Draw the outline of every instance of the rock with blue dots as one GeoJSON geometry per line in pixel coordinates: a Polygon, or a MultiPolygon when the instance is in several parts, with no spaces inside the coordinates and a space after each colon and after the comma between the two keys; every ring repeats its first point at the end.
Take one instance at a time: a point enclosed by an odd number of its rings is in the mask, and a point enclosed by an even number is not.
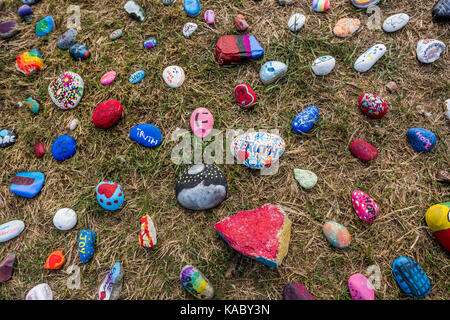
{"type": "Polygon", "coordinates": [[[124,201],[124,193],[122,187],[118,184],[114,182],[105,180],[99,183],[96,188],[96,194],[97,200],[101,207],[107,210],[114,211],[119,209],[122,205],[124,201]]]}
{"type": "Polygon", "coordinates": [[[431,151],[434,147],[437,139],[435,134],[429,130],[422,128],[412,128],[408,130],[407,135],[409,141],[414,150],[418,152],[427,152],[431,151]]]}
{"type": "Polygon", "coordinates": [[[90,261],[94,255],[95,251],[96,238],[96,234],[93,230],[83,229],[80,233],[78,240],[78,251],[80,259],[80,261],[84,264],[90,261]]]}

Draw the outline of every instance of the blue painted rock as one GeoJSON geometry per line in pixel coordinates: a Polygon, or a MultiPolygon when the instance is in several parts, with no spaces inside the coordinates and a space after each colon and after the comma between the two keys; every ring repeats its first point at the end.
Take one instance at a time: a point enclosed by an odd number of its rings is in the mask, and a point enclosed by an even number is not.
{"type": "Polygon", "coordinates": [[[23,4],[32,5],[37,3],[41,0],[21,0],[23,4]]]}
{"type": "Polygon", "coordinates": [[[279,206],[270,204],[266,204],[260,208],[253,210],[245,210],[223,220],[215,224],[214,228],[219,234],[231,247],[244,255],[261,262],[270,267],[278,267],[282,262],[288,251],[291,231],[291,221],[279,206]]]}
{"type": "Polygon", "coordinates": [[[27,107],[32,113],[37,114],[38,114],[40,105],[39,104],[37,101],[30,97],[23,103],[19,102],[20,107],[21,106],[23,105],[27,107]]]}
{"type": "Polygon", "coordinates": [[[80,233],[78,240],[78,251],[80,259],[80,261],[84,264],[90,261],[94,255],[95,251],[96,238],[96,234],[93,230],[83,229],[80,233]]]}
{"type": "Polygon", "coordinates": [[[37,285],[30,290],[27,294],[26,296],[26,300],[53,300],[53,295],[52,291],[50,287],[47,283],[43,283],[38,285],[37,285]]]}
{"type": "Polygon", "coordinates": [[[231,151],[239,162],[253,169],[261,169],[266,167],[270,167],[273,163],[277,162],[285,150],[285,141],[280,137],[274,134],[263,132],[252,132],[235,137],[231,146],[231,151]]]}
{"type": "Polygon", "coordinates": [[[135,84],[141,82],[144,78],[146,74],[144,70],[139,70],[132,74],[129,78],[129,82],[133,84],[135,84]]]}
{"type": "Polygon", "coordinates": [[[150,37],[146,39],[143,43],[143,47],[148,49],[151,48],[155,47],[157,45],[157,41],[155,37],[150,37]]]}
{"type": "Polygon", "coordinates": [[[257,59],[264,55],[264,50],[260,44],[257,40],[255,36],[251,35],[224,35],[219,38],[216,44],[216,58],[220,66],[221,65],[227,65],[244,61],[250,59],[257,59]]]}
{"type": "Polygon", "coordinates": [[[29,22],[32,20],[33,16],[33,12],[31,7],[27,5],[22,5],[18,10],[18,14],[25,22],[29,22]]]}
{"type": "Polygon", "coordinates": [[[21,172],[16,174],[12,181],[12,183],[10,187],[10,191],[15,194],[19,196],[28,198],[32,198],[38,193],[39,193],[43,186],[45,179],[45,175],[40,172],[21,172]]]}
{"type": "Polygon", "coordinates": [[[422,128],[412,128],[408,130],[407,135],[410,143],[415,151],[420,152],[429,152],[435,146],[436,142],[436,137],[434,133],[429,130],[422,128]]]}
{"type": "Polygon", "coordinates": [[[450,0],[439,0],[435,5],[432,10],[432,15],[434,20],[439,21],[450,21],[450,0]]]}
{"type": "Polygon", "coordinates": [[[334,221],[327,221],[323,227],[323,232],[325,237],[331,245],[335,247],[340,249],[348,247],[351,241],[351,237],[350,234],[346,228],[340,224],[334,221]]]}
{"type": "Polygon", "coordinates": [[[69,71],[63,73],[57,78],[50,83],[48,89],[49,94],[53,102],[60,108],[65,110],[75,108],[79,103],[83,95],[84,91],[84,82],[82,78],[77,74],[69,71]]]}
{"type": "Polygon", "coordinates": [[[76,43],[77,31],[74,29],[69,29],[60,36],[57,43],[58,48],[62,49],[63,50],[67,50],[71,47],[76,43]]]}
{"type": "Polygon", "coordinates": [[[75,154],[77,146],[76,142],[74,138],[68,135],[62,135],[55,139],[55,140],[52,146],[52,150],[51,150],[53,157],[57,160],[62,161],[66,160],[70,158],[75,154]]]}
{"type": "Polygon", "coordinates": [[[10,130],[5,129],[1,129],[3,130],[0,130],[0,148],[5,148],[12,145],[16,142],[17,137],[18,137],[16,133],[10,130]]]}
{"type": "Polygon", "coordinates": [[[156,126],[149,124],[140,124],[135,126],[131,129],[129,134],[130,138],[145,147],[155,147],[160,145],[162,141],[162,134],[160,130],[156,126]]]}
{"type": "Polygon", "coordinates": [[[110,272],[107,275],[101,285],[98,292],[98,300],[117,300],[119,297],[122,289],[123,283],[123,275],[121,266],[120,262],[116,262],[110,272]]]}
{"type": "Polygon", "coordinates": [[[287,71],[287,65],[279,61],[269,61],[264,64],[261,68],[259,74],[261,79],[264,84],[269,84],[275,81],[284,75],[287,71]]]}
{"type": "Polygon", "coordinates": [[[418,60],[423,63],[432,63],[439,59],[441,54],[446,50],[446,45],[442,42],[438,40],[432,39],[423,39],[418,42],[416,50],[418,60]]]}
{"type": "Polygon", "coordinates": [[[23,222],[19,220],[13,220],[1,225],[0,226],[0,243],[8,241],[16,237],[23,231],[25,226],[23,222]]]}
{"type": "Polygon", "coordinates": [[[283,292],[283,300],[314,300],[316,299],[312,296],[304,285],[300,283],[289,283],[284,287],[283,292]]]}
{"type": "Polygon", "coordinates": [[[0,262],[0,283],[8,281],[12,276],[13,270],[14,269],[15,255],[13,254],[7,254],[5,258],[0,262]]]}
{"type": "Polygon", "coordinates": [[[162,0],[162,3],[167,6],[173,3],[174,2],[176,1],[174,0],[162,0]]]}
{"type": "Polygon", "coordinates": [[[198,299],[204,300],[208,299],[212,299],[214,295],[214,288],[206,277],[195,267],[191,265],[186,265],[182,270],[180,274],[180,281],[182,285],[186,290],[188,292],[198,299]]]}
{"type": "Polygon", "coordinates": [[[188,16],[194,17],[199,14],[199,13],[201,9],[200,5],[199,0],[184,0],[184,9],[188,16]]]}
{"type": "Polygon", "coordinates": [[[293,130],[297,133],[303,134],[309,132],[314,126],[317,121],[318,121],[320,113],[318,107],[314,106],[309,106],[299,113],[294,119],[292,125],[293,130]]]}
{"type": "Polygon", "coordinates": [[[431,289],[431,284],[429,279],[418,263],[410,257],[403,257],[405,256],[397,258],[392,264],[393,274],[395,279],[401,290],[405,293],[414,298],[422,298],[426,297],[429,293],[431,289]]]}
{"type": "Polygon", "coordinates": [[[79,61],[83,61],[89,58],[90,57],[90,53],[87,47],[83,44],[76,43],[69,48],[69,52],[73,59],[79,61]]]}
{"type": "Polygon", "coordinates": [[[128,14],[131,18],[140,22],[142,22],[145,20],[146,16],[145,12],[142,7],[138,5],[135,1],[131,0],[129,2],[128,0],[124,6],[124,8],[128,14]]]}
{"type": "Polygon", "coordinates": [[[119,209],[122,205],[124,201],[124,193],[122,187],[118,184],[111,181],[106,181],[106,180],[99,183],[96,188],[96,196],[97,200],[101,207],[107,210],[114,211],[119,209]]]}
{"type": "Polygon", "coordinates": [[[0,38],[5,39],[11,38],[19,32],[18,28],[18,24],[14,21],[6,21],[8,22],[0,23],[0,38]]]}
{"type": "Polygon", "coordinates": [[[53,31],[54,29],[54,22],[52,17],[50,16],[46,16],[37,23],[36,27],[35,32],[38,37],[42,37],[47,35],[53,31]]]}
{"type": "Polygon", "coordinates": [[[220,204],[226,197],[228,189],[228,186],[226,178],[222,171],[214,164],[195,164],[183,171],[178,178],[175,187],[175,194],[178,202],[185,208],[193,210],[205,210],[213,208],[220,204]]]}

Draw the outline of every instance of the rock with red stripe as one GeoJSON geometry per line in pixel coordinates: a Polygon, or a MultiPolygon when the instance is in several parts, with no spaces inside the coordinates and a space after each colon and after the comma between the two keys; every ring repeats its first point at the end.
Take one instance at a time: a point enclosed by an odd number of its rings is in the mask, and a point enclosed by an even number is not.
{"type": "Polygon", "coordinates": [[[116,124],[121,118],[123,109],[122,105],[119,101],[113,100],[107,100],[100,103],[96,108],[93,113],[92,118],[93,124],[97,127],[105,129],[109,128],[116,124]]]}
{"type": "Polygon", "coordinates": [[[140,221],[141,223],[141,227],[139,235],[139,240],[140,246],[144,247],[145,248],[150,248],[156,245],[157,241],[157,238],[156,229],[152,220],[150,216],[146,215],[146,216],[142,217],[140,221]]]}
{"type": "Polygon", "coordinates": [[[103,209],[114,211],[120,208],[124,201],[124,194],[121,186],[118,184],[111,181],[106,181],[106,180],[99,183],[96,188],[96,194],[97,200],[100,205],[103,209]]]}

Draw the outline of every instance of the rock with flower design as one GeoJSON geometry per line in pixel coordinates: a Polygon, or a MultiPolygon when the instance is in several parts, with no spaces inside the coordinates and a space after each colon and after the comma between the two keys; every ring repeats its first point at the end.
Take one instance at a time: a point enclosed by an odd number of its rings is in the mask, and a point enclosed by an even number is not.
{"type": "Polygon", "coordinates": [[[375,94],[369,93],[363,93],[359,98],[358,102],[361,109],[364,114],[372,118],[379,119],[383,117],[387,113],[388,109],[388,105],[384,99],[375,94]]]}
{"type": "Polygon", "coordinates": [[[357,215],[363,222],[370,223],[374,221],[378,214],[378,206],[376,202],[372,198],[362,191],[356,189],[352,194],[351,199],[352,197],[352,203],[357,215]]]}
{"type": "Polygon", "coordinates": [[[95,252],[95,248],[97,237],[96,239],[96,234],[93,230],[83,229],[80,233],[78,240],[78,250],[80,261],[84,264],[88,262],[93,258],[95,252]]]}
{"type": "Polygon", "coordinates": [[[303,134],[308,132],[313,128],[315,124],[318,120],[320,115],[319,109],[315,106],[309,106],[299,113],[294,119],[292,124],[292,128],[296,133],[303,134]]]}
{"type": "Polygon", "coordinates": [[[355,139],[351,144],[350,149],[353,155],[357,158],[364,162],[369,162],[377,158],[378,154],[378,150],[369,143],[362,139],[355,139]]]}
{"type": "Polygon", "coordinates": [[[429,130],[422,128],[412,128],[407,131],[407,137],[411,145],[415,151],[419,152],[423,152],[425,153],[431,151],[434,147],[436,143],[437,139],[435,134],[429,130]]]}
{"type": "Polygon", "coordinates": [[[31,75],[30,74],[40,70],[43,66],[43,60],[41,55],[37,50],[33,49],[33,50],[25,52],[22,53],[17,56],[16,61],[16,69],[23,73],[27,75],[31,75]]]}
{"type": "Polygon", "coordinates": [[[351,242],[351,238],[350,234],[346,228],[342,225],[334,221],[327,221],[323,227],[323,232],[325,237],[331,245],[335,247],[340,249],[347,248],[351,242]]]}
{"type": "Polygon", "coordinates": [[[65,262],[66,260],[64,256],[62,251],[58,250],[56,250],[48,257],[44,266],[45,269],[52,270],[56,270],[61,268],[65,262]]]}
{"type": "Polygon", "coordinates": [[[123,109],[122,104],[118,101],[111,99],[112,100],[107,100],[100,103],[96,108],[93,113],[92,118],[93,123],[96,127],[104,129],[109,128],[116,124],[121,118],[123,109]]]}
{"type": "Polygon", "coordinates": [[[157,244],[157,236],[156,229],[152,220],[150,216],[146,215],[147,216],[144,216],[140,219],[141,225],[139,236],[139,243],[141,247],[147,248],[151,248],[157,244]]]}
{"type": "Polygon", "coordinates": [[[114,211],[119,209],[122,205],[124,201],[124,193],[120,185],[111,181],[106,180],[99,183],[96,188],[96,194],[97,200],[101,207],[107,210],[114,211]]]}
{"type": "Polygon", "coordinates": [[[78,104],[83,96],[84,88],[84,82],[82,78],[77,74],[70,71],[64,73],[54,80],[50,82],[48,89],[49,94],[53,102],[60,108],[65,110],[75,108],[78,104]]]}
{"type": "Polygon", "coordinates": [[[234,94],[237,104],[241,107],[245,109],[253,109],[257,102],[257,98],[256,95],[252,89],[249,85],[245,83],[242,83],[237,85],[234,89],[234,94]]]}
{"type": "Polygon", "coordinates": [[[54,21],[52,17],[50,16],[46,16],[37,23],[35,32],[38,37],[42,37],[47,35],[53,31],[54,29],[54,21]]]}
{"type": "Polygon", "coordinates": [[[364,275],[357,273],[351,276],[348,281],[348,285],[351,296],[353,300],[375,300],[375,294],[374,289],[372,285],[368,279],[364,275]]]}

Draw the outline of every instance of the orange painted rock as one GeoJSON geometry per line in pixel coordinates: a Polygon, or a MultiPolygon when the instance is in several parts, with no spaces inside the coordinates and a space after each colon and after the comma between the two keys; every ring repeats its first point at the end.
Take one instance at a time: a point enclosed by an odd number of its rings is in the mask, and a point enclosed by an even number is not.
{"type": "Polygon", "coordinates": [[[45,266],[44,264],[44,268],[49,270],[51,269],[55,270],[60,269],[65,262],[65,258],[62,251],[58,250],[56,250],[48,257],[45,266]]]}
{"type": "Polygon", "coordinates": [[[360,27],[361,23],[359,19],[345,18],[341,18],[336,24],[333,30],[334,34],[338,37],[343,38],[353,35],[360,27]]]}
{"type": "Polygon", "coordinates": [[[241,31],[245,31],[249,26],[244,17],[242,14],[238,14],[235,19],[235,24],[238,30],[241,31]]]}
{"type": "Polygon", "coordinates": [[[334,221],[327,221],[323,227],[323,231],[324,235],[330,244],[337,248],[342,249],[348,247],[351,241],[351,236],[347,229],[342,225],[334,221]]]}

